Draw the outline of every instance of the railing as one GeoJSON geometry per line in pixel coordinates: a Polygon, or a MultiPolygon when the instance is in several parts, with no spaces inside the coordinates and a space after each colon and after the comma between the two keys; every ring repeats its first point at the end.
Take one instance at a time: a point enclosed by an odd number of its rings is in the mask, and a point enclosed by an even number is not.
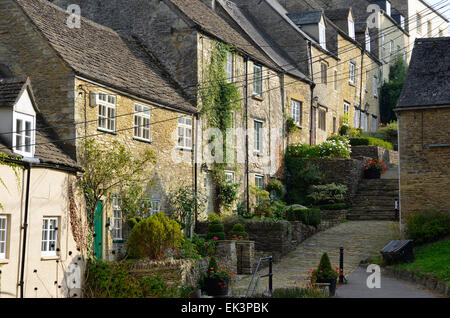
{"type": "Polygon", "coordinates": [[[252,293],[251,293],[250,297],[252,297],[253,296],[255,292],[260,279],[261,278],[269,277],[269,291],[272,295],[273,287],[273,274],[272,270],[273,266],[273,258],[271,255],[270,257],[260,258],[257,266],[253,275],[245,296],[246,298],[249,297],[249,293],[254,281],[255,277],[257,274],[261,265],[262,261],[269,260],[269,273],[265,275],[259,275],[253,287],[252,293]]]}

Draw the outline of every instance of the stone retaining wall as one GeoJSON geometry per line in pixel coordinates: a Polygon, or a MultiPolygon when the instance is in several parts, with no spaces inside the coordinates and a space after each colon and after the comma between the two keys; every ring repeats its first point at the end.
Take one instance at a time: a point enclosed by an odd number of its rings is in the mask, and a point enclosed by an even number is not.
{"type": "Polygon", "coordinates": [[[170,259],[162,261],[144,261],[146,260],[139,261],[130,265],[130,272],[134,275],[139,278],[156,275],[164,278],[164,281],[170,286],[174,286],[181,285],[188,286],[193,284],[197,284],[200,280],[201,274],[206,272],[208,267],[208,258],[197,260],[186,259],[180,260],[170,259]]]}
{"type": "Polygon", "coordinates": [[[356,158],[364,157],[375,158],[384,162],[390,167],[394,165],[398,165],[399,161],[398,152],[396,151],[377,146],[352,146],[352,150],[351,157],[356,158]]]}

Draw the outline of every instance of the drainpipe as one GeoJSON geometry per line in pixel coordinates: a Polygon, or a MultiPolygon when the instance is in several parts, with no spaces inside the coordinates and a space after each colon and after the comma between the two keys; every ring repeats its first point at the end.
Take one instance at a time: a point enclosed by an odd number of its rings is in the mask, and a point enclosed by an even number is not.
{"type": "Polygon", "coordinates": [[[22,256],[20,274],[20,280],[19,284],[20,288],[20,298],[24,298],[24,277],[25,273],[26,251],[27,236],[28,220],[29,210],[30,192],[31,170],[33,163],[37,163],[40,161],[33,158],[24,158],[25,164],[24,164],[27,170],[27,186],[26,191],[24,221],[22,228],[23,230],[23,235],[22,256]]]}
{"type": "MultiPolygon", "coordinates": [[[[198,150],[198,132],[199,118],[198,114],[195,114],[195,133],[194,164],[194,185],[195,197],[197,198],[198,192],[198,170],[197,172],[198,166],[198,156],[197,158],[198,150]]],[[[195,208],[194,229],[196,228],[198,219],[198,206],[196,202],[195,208]]],[[[197,199],[196,200],[197,203],[197,199]]]]}
{"type": "MultiPolygon", "coordinates": [[[[363,110],[362,103],[362,90],[363,74],[363,70],[364,54],[364,50],[362,47],[361,52],[361,67],[360,65],[361,70],[360,75],[361,73],[360,86],[360,102],[359,100],[360,109],[363,110]]],[[[365,124],[365,122],[363,126],[363,124],[361,121],[361,111],[360,113],[360,125],[362,128],[365,124]]]]}
{"type": "Polygon", "coordinates": [[[249,148],[248,127],[248,84],[249,86],[248,79],[248,58],[249,57],[245,56],[245,89],[245,116],[246,124],[245,122],[246,128],[246,142],[245,140],[246,148],[246,199],[247,213],[250,213],[250,208],[249,177],[249,148]]]}
{"type": "Polygon", "coordinates": [[[312,58],[312,44],[309,40],[308,43],[309,50],[310,66],[311,83],[310,88],[311,99],[310,116],[310,145],[313,145],[314,141],[314,136],[312,135],[316,133],[315,132],[313,128],[314,123],[313,122],[313,118],[314,104],[313,106],[314,100],[314,90],[315,86],[314,79],[313,65],[312,58]]]}

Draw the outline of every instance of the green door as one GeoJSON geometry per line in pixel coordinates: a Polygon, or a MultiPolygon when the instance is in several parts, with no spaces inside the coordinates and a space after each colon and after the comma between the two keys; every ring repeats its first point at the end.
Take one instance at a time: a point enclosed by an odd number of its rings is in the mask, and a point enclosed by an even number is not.
{"type": "Polygon", "coordinates": [[[102,232],[103,228],[102,207],[102,201],[98,201],[97,208],[95,213],[94,226],[94,235],[95,233],[94,242],[94,256],[97,260],[102,258],[102,232]]]}

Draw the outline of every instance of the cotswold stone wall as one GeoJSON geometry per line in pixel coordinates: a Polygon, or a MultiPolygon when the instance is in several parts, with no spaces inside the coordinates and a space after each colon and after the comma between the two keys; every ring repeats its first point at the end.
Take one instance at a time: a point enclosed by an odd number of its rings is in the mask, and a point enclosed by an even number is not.
{"type": "Polygon", "coordinates": [[[325,158],[317,159],[308,159],[309,164],[314,164],[318,166],[320,170],[324,175],[324,183],[328,184],[330,183],[343,184],[348,186],[347,201],[350,201],[357,191],[360,181],[362,180],[365,166],[365,160],[362,156],[358,159],[325,158]]]}
{"type": "Polygon", "coordinates": [[[351,156],[352,158],[365,157],[376,158],[384,162],[389,166],[398,165],[398,152],[381,147],[377,146],[352,146],[352,151],[351,156]]]}
{"type": "Polygon", "coordinates": [[[189,286],[193,284],[197,284],[200,280],[201,274],[206,272],[208,267],[208,259],[193,260],[189,259],[185,260],[178,260],[172,259],[161,261],[139,261],[130,265],[130,272],[137,277],[141,278],[142,277],[152,276],[156,275],[164,278],[164,280],[168,285],[175,286],[180,285],[189,286]]]}
{"type": "Polygon", "coordinates": [[[397,113],[399,125],[399,146],[400,168],[400,210],[403,223],[411,213],[422,211],[428,208],[434,208],[450,214],[450,124],[450,108],[418,111],[408,110],[402,111],[397,113]]]}

